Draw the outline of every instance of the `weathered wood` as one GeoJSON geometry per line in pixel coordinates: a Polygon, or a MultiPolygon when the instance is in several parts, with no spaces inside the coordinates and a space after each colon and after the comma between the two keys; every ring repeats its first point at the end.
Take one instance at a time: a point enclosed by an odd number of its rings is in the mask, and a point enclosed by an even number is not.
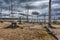
{"type": "Polygon", "coordinates": [[[58,40],[58,37],[55,35],[57,35],[52,29],[47,26],[45,27],[49,34],[53,36],[56,40],[58,40]]]}

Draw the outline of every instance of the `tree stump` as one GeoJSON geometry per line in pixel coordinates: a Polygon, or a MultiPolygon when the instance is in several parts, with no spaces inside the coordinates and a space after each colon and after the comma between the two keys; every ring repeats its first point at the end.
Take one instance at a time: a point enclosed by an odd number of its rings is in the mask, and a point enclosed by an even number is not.
{"type": "Polygon", "coordinates": [[[3,21],[0,21],[0,23],[3,23],[3,21]]]}
{"type": "Polygon", "coordinates": [[[11,23],[12,28],[16,28],[17,27],[17,23],[16,22],[12,22],[12,25],[11,23]]]}

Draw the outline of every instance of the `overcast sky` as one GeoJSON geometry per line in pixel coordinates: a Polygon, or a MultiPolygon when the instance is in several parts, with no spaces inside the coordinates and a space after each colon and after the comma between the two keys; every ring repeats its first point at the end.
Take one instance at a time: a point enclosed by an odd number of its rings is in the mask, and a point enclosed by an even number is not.
{"type": "MultiPolygon", "coordinates": [[[[36,11],[40,13],[41,14],[46,13],[47,15],[48,11],[48,6],[49,0],[12,0],[13,9],[15,13],[19,13],[22,12],[26,14],[26,10],[28,10],[24,7],[27,5],[31,6],[30,7],[29,12],[30,16],[32,12],[36,11]]],[[[2,13],[6,13],[6,14],[10,13],[8,9],[9,9],[10,6],[11,8],[11,0],[0,0],[0,9],[2,6],[2,11],[3,9],[2,13]]],[[[52,0],[52,14],[60,13],[60,0],[52,0]]]]}

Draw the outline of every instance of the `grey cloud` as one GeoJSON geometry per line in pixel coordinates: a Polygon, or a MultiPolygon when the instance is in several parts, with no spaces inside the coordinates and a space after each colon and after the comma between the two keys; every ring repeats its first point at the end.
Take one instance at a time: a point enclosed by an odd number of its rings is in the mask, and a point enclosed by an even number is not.
{"type": "MultiPolygon", "coordinates": [[[[14,5],[18,4],[19,3],[19,5],[17,5],[17,8],[15,9],[21,8],[20,10],[24,8],[24,10],[26,5],[27,1],[29,6],[30,6],[30,9],[35,9],[33,10],[38,9],[39,11],[42,10],[44,11],[47,7],[48,9],[48,3],[44,3],[40,5],[37,6],[31,5],[31,2],[33,4],[33,2],[40,1],[44,1],[42,0],[12,0],[14,4],[12,5],[16,4],[14,5]]],[[[3,6],[4,9],[9,9],[6,7],[12,6],[10,5],[9,5],[11,0],[4,0],[2,1],[6,4],[4,5],[3,6]],[[7,6],[8,5],[10,6],[7,6]],[[4,8],[4,6],[5,6],[5,7],[4,8]]],[[[58,3],[59,5],[60,1],[60,0],[55,0],[51,2],[54,4],[58,3]]],[[[4,4],[1,2],[0,2],[0,3],[4,4]]],[[[16,6],[14,7],[15,8],[16,6]]],[[[52,7],[52,9],[53,9],[53,8],[52,7]]],[[[54,8],[54,10],[55,10],[55,9],[54,8]]]]}

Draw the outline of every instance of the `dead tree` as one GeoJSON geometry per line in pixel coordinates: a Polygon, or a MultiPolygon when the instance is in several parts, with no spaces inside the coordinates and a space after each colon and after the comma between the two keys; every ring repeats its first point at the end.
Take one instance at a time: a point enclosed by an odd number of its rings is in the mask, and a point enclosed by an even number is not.
{"type": "Polygon", "coordinates": [[[52,28],[51,23],[51,0],[49,0],[49,10],[48,21],[48,26],[52,28]]]}

